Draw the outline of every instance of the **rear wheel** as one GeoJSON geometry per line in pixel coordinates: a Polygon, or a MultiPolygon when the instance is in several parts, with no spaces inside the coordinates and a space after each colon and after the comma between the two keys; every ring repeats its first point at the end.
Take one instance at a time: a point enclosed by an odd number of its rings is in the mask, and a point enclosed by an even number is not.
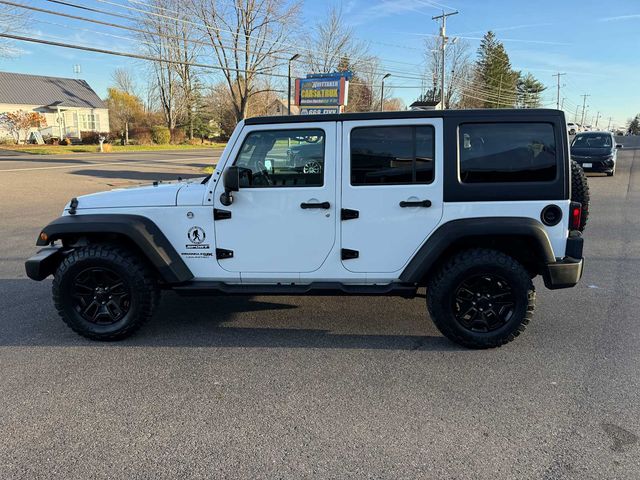
{"type": "Polygon", "coordinates": [[[511,341],[521,333],[532,318],[535,299],[535,291],[529,275],[525,268],[513,258],[495,250],[485,249],[471,249],[460,253],[451,258],[431,279],[427,287],[427,305],[432,318],[437,328],[450,340],[469,348],[487,348],[498,347],[511,341]]]}
{"type": "Polygon", "coordinates": [[[581,166],[575,161],[571,159],[571,199],[572,201],[581,203],[582,207],[580,227],[579,230],[584,232],[589,214],[590,192],[587,178],[581,166]]]}
{"type": "Polygon", "coordinates": [[[75,250],[65,258],[55,273],[52,288],[54,303],[59,314],[65,323],[77,333],[88,338],[96,340],[116,340],[128,337],[150,318],[159,299],[159,291],[153,274],[144,262],[136,255],[123,248],[109,245],[92,245],[75,250]]]}

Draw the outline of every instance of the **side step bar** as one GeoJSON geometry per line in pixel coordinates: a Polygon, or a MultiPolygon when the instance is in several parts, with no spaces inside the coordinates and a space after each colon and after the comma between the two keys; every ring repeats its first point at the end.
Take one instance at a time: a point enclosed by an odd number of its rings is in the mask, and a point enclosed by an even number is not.
{"type": "Polygon", "coordinates": [[[355,285],[330,282],[316,282],[308,284],[287,284],[249,285],[229,284],[222,282],[194,281],[168,287],[180,294],[187,295],[301,295],[321,296],[328,295],[346,296],[350,295],[361,296],[371,295],[396,296],[407,298],[415,298],[417,291],[417,286],[413,284],[396,283],[381,285],[355,285]]]}

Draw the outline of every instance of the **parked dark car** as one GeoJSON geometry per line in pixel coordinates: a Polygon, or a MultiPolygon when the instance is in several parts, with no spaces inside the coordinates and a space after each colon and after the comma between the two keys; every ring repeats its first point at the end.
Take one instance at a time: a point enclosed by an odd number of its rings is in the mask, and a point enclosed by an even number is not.
{"type": "Polygon", "coordinates": [[[571,143],[571,158],[581,165],[584,171],[589,172],[605,173],[609,176],[613,176],[615,173],[617,153],[617,149],[622,148],[622,145],[616,144],[614,136],[609,132],[583,132],[577,134],[571,143]]]}

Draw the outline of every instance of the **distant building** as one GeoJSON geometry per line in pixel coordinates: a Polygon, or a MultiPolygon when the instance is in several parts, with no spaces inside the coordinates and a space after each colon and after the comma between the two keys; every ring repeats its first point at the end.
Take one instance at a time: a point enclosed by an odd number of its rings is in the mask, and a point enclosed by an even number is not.
{"type": "MultiPolygon", "coordinates": [[[[287,115],[287,104],[286,99],[274,99],[267,107],[267,116],[276,116],[287,115]]],[[[291,115],[297,115],[299,112],[299,106],[291,104],[291,115]]]]}
{"type": "Polygon", "coordinates": [[[410,110],[442,110],[440,101],[414,101],[409,107],[410,110]]]}
{"type": "MultiPolygon", "coordinates": [[[[80,139],[81,133],[86,131],[103,132],[109,132],[109,113],[105,104],[84,80],[4,72],[0,72],[0,113],[15,112],[21,110],[38,112],[46,118],[47,126],[39,129],[44,138],[48,137],[80,139]]],[[[3,131],[0,127],[0,139],[9,136],[9,132],[3,131]]]]}

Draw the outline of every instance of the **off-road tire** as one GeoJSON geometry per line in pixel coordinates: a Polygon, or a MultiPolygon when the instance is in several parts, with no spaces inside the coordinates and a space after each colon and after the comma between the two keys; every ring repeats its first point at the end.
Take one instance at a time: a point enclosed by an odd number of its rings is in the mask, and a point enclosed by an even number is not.
{"type": "Polygon", "coordinates": [[[582,207],[580,227],[579,230],[584,232],[589,215],[590,192],[587,178],[581,166],[575,161],[571,159],[571,199],[572,201],[581,203],[582,207]]]}
{"type": "Polygon", "coordinates": [[[480,349],[499,347],[513,340],[524,331],[533,316],[535,301],[535,290],[527,270],[516,259],[496,250],[478,248],[463,251],[450,258],[430,279],[427,286],[427,304],[432,320],[441,333],[454,342],[467,348],[480,349]],[[455,316],[454,307],[454,292],[465,278],[482,273],[499,275],[507,281],[514,295],[515,303],[513,314],[507,322],[495,330],[487,332],[477,332],[464,327],[455,316]]]}
{"type": "Polygon", "coordinates": [[[75,249],[62,261],[55,273],[52,285],[52,294],[55,307],[63,321],[73,330],[80,335],[93,340],[110,341],[120,340],[130,336],[142,326],[152,315],[160,299],[160,293],[155,276],[151,269],[140,256],[122,247],[105,244],[97,244],[75,249]],[[116,273],[130,285],[130,308],[122,318],[115,323],[108,325],[98,325],[85,320],[73,307],[71,284],[81,270],[93,267],[107,268],[116,273]]]}

